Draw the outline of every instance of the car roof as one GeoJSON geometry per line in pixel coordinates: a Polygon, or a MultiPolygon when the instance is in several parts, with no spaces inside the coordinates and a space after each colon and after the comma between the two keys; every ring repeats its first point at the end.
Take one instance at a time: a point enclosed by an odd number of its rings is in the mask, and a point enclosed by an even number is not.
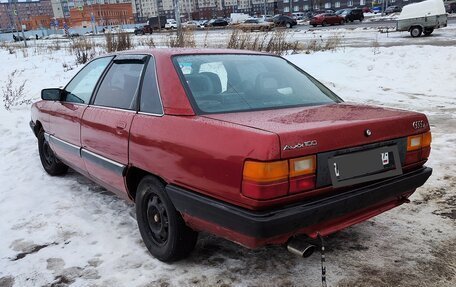
{"type": "Polygon", "coordinates": [[[187,55],[210,54],[240,54],[263,55],[273,55],[268,53],[260,52],[246,50],[226,49],[219,49],[197,48],[151,48],[153,49],[148,49],[132,50],[116,52],[109,54],[110,55],[133,54],[145,54],[152,55],[155,57],[160,57],[160,58],[164,57],[168,58],[177,55],[187,55]]]}

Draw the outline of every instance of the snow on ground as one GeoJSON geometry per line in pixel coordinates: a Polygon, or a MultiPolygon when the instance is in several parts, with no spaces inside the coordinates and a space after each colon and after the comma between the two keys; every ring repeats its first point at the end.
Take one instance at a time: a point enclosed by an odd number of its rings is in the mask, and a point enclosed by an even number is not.
{"type": "MultiPolygon", "coordinates": [[[[37,142],[28,125],[30,118],[29,106],[23,106],[7,111],[0,106],[0,212],[2,219],[0,226],[0,286],[256,286],[320,286],[320,259],[317,253],[305,260],[293,256],[280,247],[272,247],[251,251],[224,240],[203,233],[195,250],[190,258],[174,264],[164,264],[150,256],[142,242],[135,222],[133,205],[123,201],[73,171],[65,177],[49,177],[41,167],[37,151],[37,142]]],[[[419,111],[428,114],[434,137],[429,165],[435,169],[431,179],[410,198],[412,202],[326,238],[328,278],[329,286],[456,286],[456,280],[456,213],[456,153],[454,147],[456,143],[456,64],[456,48],[452,46],[419,45],[385,47],[341,48],[332,52],[321,52],[305,55],[292,55],[287,58],[306,70],[346,100],[419,111]]],[[[20,71],[15,83],[19,85],[26,79],[25,91],[29,99],[38,99],[41,88],[62,86],[81,68],[74,65],[74,57],[61,50],[49,52],[29,47],[27,52],[0,50],[0,78],[4,79],[14,70],[20,71]]],[[[357,37],[357,31],[346,31],[346,38],[357,37]]],[[[438,37],[428,37],[426,41],[433,42],[438,37]]]]}

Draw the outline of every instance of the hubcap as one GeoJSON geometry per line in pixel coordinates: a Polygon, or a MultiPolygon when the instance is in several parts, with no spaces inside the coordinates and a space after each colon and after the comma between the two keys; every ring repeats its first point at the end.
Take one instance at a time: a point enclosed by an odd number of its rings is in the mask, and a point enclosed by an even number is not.
{"type": "Polygon", "coordinates": [[[163,203],[156,193],[151,195],[147,203],[147,217],[150,230],[152,234],[153,240],[159,245],[165,244],[168,238],[168,229],[169,225],[167,213],[165,207],[163,203]]]}

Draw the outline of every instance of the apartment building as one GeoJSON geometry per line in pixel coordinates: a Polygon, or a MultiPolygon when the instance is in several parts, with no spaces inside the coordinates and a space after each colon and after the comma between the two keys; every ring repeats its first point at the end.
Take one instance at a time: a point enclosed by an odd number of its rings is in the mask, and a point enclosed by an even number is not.
{"type": "Polygon", "coordinates": [[[65,18],[70,17],[70,10],[75,8],[79,9],[83,9],[83,7],[98,4],[110,4],[127,3],[131,3],[131,0],[52,0],[52,7],[54,14],[54,18],[65,18]]]}
{"type": "MultiPolygon", "coordinates": [[[[24,25],[27,21],[31,21],[32,17],[43,16],[52,17],[53,15],[51,0],[23,0],[19,1],[5,0],[0,0],[0,30],[8,30],[13,27],[20,28],[20,25],[18,19],[20,17],[24,25]]],[[[28,29],[30,28],[26,27],[28,29]]]]}
{"type": "Polygon", "coordinates": [[[117,25],[131,24],[135,23],[132,11],[132,5],[129,3],[117,3],[115,4],[96,4],[84,6],[83,10],[78,8],[78,7],[70,9],[70,15],[71,23],[73,27],[90,27],[94,21],[98,26],[117,25]]]}
{"type": "MultiPolygon", "coordinates": [[[[267,14],[275,14],[277,11],[277,0],[179,0],[180,7],[181,19],[185,20],[192,19],[208,19],[216,17],[228,17],[232,13],[245,13],[255,15],[267,14]]],[[[174,12],[174,4],[177,0],[132,0],[133,12],[138,20],[139,21],[144,21],[150,17],[157,16],[160,10],[160,15],[164,15],[168,18],[175,18],[174,12]]]]}

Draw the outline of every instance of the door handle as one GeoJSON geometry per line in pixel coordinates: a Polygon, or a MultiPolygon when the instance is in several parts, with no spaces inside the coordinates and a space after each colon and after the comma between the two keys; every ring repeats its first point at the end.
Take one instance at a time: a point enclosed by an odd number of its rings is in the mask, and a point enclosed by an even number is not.
{"type": "Polygon", "coordinates": [[[119,129],[125,129],[127,125],[127,123],[123,121],[119,121],[118,123],[117,121],[116,127],[119,129]]]}

